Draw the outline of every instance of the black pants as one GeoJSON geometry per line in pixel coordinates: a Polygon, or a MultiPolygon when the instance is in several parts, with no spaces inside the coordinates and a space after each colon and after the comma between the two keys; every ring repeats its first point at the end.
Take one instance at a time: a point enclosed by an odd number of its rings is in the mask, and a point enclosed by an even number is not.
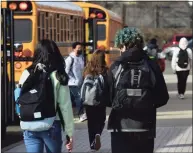
{"type": "Polygon", "coordinates": [[[178,90],[178,94],[184,94],[186,89],[187,78],[189,74],[189,70],[185,71],[176,71],[178,82],[177,86],[178,90]]]}
{"type": "Polygon", "coordinates": [[[89,139],[90,145],[92,144],[95,138],[96,133],[97,134],[100,134],[100,136],[104,128],[106,117],[106,107],[97,107],[87,106],[86,109],[87,119],[88,129],[89,139]]]}
{"type": "Polygon", "coordinates": [[[153,153],[154,147],[154,138],[148,138],[148,136],[147,135],[143,135],[143,132],[138,133],[130,132],[112,132],[111,135],[111,145],[112,153],[153,153]]]}

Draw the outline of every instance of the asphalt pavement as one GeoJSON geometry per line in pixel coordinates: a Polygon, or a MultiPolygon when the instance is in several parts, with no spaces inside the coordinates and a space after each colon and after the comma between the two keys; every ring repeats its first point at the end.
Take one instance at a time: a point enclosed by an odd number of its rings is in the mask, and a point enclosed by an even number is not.
{"type": "MultiPolygon", "coordinates": [[[[184,100],[179,99],[176,95],[177,95],[177,79],[175,73],[174,75],[171,69],[170,62],[167,62],[166,69],[164,73],[164,75],[167,85],[170,96],[170,98],[168,104],[162,107],[157,110],[157,127],[159,128],[166,127],[164,128],[179,127],[192,127],[192,73],[191,71],[188,79],[186,95],[184,100]]],[[[22,133],[18,125],[14,125],[16,126],[10,126],[8,127],[7,136],[6,140],[3,140],[1,144],[2,149],[3,148],[9,146],[18,142],[22,140],[22,133]]],[[[83,122],[75,121],[75,129],[78,130],[82,130],[87,131],[87,121],[83,122]]],[[[107,107],[107,120],[111,109],[107,107]]]]}

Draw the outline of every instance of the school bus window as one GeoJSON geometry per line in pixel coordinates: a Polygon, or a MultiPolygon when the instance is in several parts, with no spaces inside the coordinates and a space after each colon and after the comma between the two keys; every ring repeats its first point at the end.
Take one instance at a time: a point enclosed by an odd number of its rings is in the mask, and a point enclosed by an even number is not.
{"type": "Polygon", "coordinates": [[[63,42],[63,17],[64,16],[60,15],[60,33],[61,35],[60,42],[63,42]]]}
{"type": "MultiPolygon", "coordinates": [[[[49,29],[49,22],[48,17],[45,17],[44,15],[43,21],[45,21],[45,32],[47,33],[49,29]]],[[[43,25],[43,27],[44,27],[44,26],[43,25]]]]}
{"type": "Polygon", "coordinates": [[[70,23],[70,41],[75,41],[72,39],[74,39],[73,35],[74,31],[74,21],[73,16],[71,16],[70,23]]]}
{"type": "Polygon", "coordinates": [[[93,42],[93,22],[89,22],[89,38],[88,38],[90,42],[92,40],[93,42]]]}
{"type": "Polygon", "coordinates": [[[74,39],[77,40],[78,40],[77,33],[77,26],[78,28],[77,23],[77,19],[78,18],[74,17],[74,39]]]}
{"type": "Polygon", "coordinates": [[[56,14],[54,14],[53,23],[53,31],[54,39],[52,40],[56,41],[56,14]]]}
{"type": "Polygon", "coordinates": [[[70,24],[70,19],[68,15],[67,18],[66,22],[67,20],[66,24],[67,23],[66,25],[67,35],[67,41],[70,41],[70,30],[69,26],[70,24]]]}
{"type": "Polygon", "coordinates": [[[103,24],[99,24],[98,26],[97,24],[97,29],[98,33],[97,36],[98,36],[97,40],[105,40],[106,38],[106,26],[103,24]]]}
{"type": "Polygon", "coordinates": [[[49,19],[48,17],[50,25],[49,26],[49,31],[50,35],[49,39],[53,40],[52,39],[52,14],[50,14],[49,19]]]}
{"type": "Polygon", "coordinates": [[[61,41],[59,39],[60,33],[59,29],[60,27],[59,23],[60,25],[59,20],[59,14],[57,14],[57,23],[56,21],[57,25],[56,27],[57,31],[57,42],[61,41]]]}
{"type": "Polygon", "coordinates": [[[21,43],[27,42],[31,42],[32,38],[32,21],[28,19],[18,19],[14,21],[14,32],[15,42],[23,42],[21,43]]]}
{"type": "Polygon", "coordinates": [[[66,16],[64,16],[63,24],[64,28],[64,41],[66,41],[66,16]]]}

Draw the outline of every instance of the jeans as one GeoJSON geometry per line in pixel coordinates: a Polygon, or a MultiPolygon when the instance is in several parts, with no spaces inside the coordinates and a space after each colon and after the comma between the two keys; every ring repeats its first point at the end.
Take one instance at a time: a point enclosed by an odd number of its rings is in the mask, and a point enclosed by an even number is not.
{"type": "Polygon", "coordinates": [[[62,147],[62,142],[63,144],[62,137],[61,133],[62,134],[61,130],[62,130],[60,121],[55,121],[52,127],[48,130],[39,132],[29,131],[24,131],[23,133],[24,141],[26,148],[26,152],[41,153],[45,152],[44,151],[44,146],[45,144],[46,152],[49,153],[61,153],[62,147]]]}
{"type": "Polygon", "coordinates": [[[186,90],[186,86],[187,80],[189,74],[189,70],[185,71],[176,71],[178,82],[177,86],[178,88],[178,94],[184,94],[186,90]]]}
{"type": "Polygon", "coordinates": [[[74,106],[75,104],[79,115],[83,113],[83,108],[81,99],[80,94],[80,88],[76,86],[69,86],[71,97],[72,105],[74,106]]]}

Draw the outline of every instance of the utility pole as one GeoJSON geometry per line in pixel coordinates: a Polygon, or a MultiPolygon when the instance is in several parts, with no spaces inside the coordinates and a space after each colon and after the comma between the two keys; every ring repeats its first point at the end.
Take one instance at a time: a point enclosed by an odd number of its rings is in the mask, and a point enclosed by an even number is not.
{"type": "Polygon", "coordinates": [[[155,22],[156,20],[155,27],[155,28],[159,28],[159,12],[160,10],[158,5],[156,3],[155,10],[156,18],[155,22]]]}
{"type": "Polygon", "coordinates": [[[123,3],[122,6],[122,16],[123,26],[127,25],[126,24],[126,4],[123,3]]]}

